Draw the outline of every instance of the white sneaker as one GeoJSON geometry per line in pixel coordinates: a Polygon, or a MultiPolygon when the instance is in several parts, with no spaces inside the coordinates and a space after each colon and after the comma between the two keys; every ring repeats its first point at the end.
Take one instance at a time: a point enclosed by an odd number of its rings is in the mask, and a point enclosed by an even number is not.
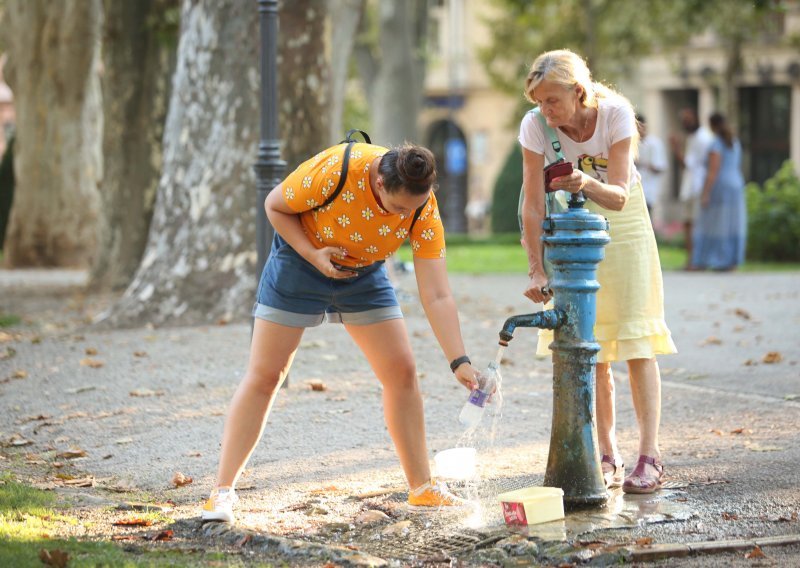
{"type": "Polygon", "coordinates": [[[218,488],[213,490],[209,498],[204,505],[202,509],[202,521],[221,521],[230,523],[234,523],[235,519],[233,512],[233,506],[239,501],[233,488],[218,488]]]}

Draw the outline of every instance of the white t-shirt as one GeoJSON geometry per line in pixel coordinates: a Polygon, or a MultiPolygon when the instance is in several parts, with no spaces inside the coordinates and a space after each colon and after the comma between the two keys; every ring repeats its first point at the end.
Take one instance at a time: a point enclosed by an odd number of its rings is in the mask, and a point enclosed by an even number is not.
{"type": "Polygon", "coordinates": [[[714,140],[713,134],[706,127],[699,127],[695,132],[687,136],[684,158],[685,169],[682,177],[679,197],[683,202],[697,197],[701,194],[705,182],[707,159],[710,147],[714,140]]]}
{"type": "Polygon", "coordinates": [[[636,160],[637,168],[640,174],[645,197],[647,204],[652,207],[656,204],[661,191],[663,176],[667,168],[667,159],[664,145],[660,139],[652,135],[647,135],[640,141],[638,149],[638,156],[636,160]]]}
{"type": "MultiPolygon", "coordinates": [[[[584,172],[603,183],[607,183],[607,170],[610,147],[617,142],[634,136],[637,132],[634,114],[632,108],[622,100],[604,98],[599,100],[597,123],[593,135],[587,141],[579,143],[571,139],[559,129],[555,129],[565,159],[584,172]]],[[[520,127],[519,142],[526,149],[545,156],[545,161],[549,163],[556,160],[556,154],[539,118],[532,112],[527,112],[522,121],[520,127]]],[[[631,154],[629,187],[641,179],[635,167],[632,152],[631,154]]]]}

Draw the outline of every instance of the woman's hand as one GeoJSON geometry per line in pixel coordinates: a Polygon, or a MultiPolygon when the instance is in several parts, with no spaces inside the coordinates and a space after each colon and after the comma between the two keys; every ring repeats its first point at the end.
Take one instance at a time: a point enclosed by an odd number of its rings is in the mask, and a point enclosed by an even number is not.
{"type": "Polygon", "coordinates": [[[332,257],[342,254],[339,248],[330,246],[319,249],[315,249],[307,260],[324,275],[330,278],[348,278],[357,274],[353,271],[337,269],[332,263],[332,257]]]}
{"type": "Polygon", "coordinates": [[[477,375],[478,373],[472,365],[468,363],[464,363],[455,369],[454,374],[457,380],[466,388],[471,391],[478,387],[477,375]]]}
{"type": "Polygon", "coordinates": [[[535,272],[531,274],[529,283],[525,290],[524,295],[533,301],[539,303],[546,303],[553,294],[548,285],[548,280],[545,274],[540,272],[535,272]]]}
{"type": "Polygon", "coordinates": [[[591,178],[582,172],[581,170],[573,169],[573,172],[569,175],[565,176],[561,176],[552,180],[551,185],[552,188],[566,191],[574,194],[583,189],[586,184],[591,178]]]}

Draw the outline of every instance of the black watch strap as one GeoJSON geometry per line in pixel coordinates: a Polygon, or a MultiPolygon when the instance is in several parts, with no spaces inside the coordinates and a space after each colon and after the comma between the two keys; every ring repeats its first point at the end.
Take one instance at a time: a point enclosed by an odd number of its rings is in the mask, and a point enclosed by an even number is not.
{"type": "Polygon", "coordinates": [[[450,362],[450,367],[452,372],[455,372],[457,368],[461,365],[465,363],[471,364],[471,361],[468,356],[464,355],[457,358],[450,362]]]}

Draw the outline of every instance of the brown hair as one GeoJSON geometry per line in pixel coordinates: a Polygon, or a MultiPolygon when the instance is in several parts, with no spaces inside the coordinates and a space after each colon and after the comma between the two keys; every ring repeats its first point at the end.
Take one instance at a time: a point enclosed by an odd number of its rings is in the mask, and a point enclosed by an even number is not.
{"type": "Polygon", "coordinates": [[[422,195],[429,191],[436,182],[436,171],[434,155],[427,148],[406,143],[406,144],[393,148],[383,155],[378,170],[382,177],[385,189],[391,194],[403,188],[411,195],[422,195]]]}
{"type": "Polygon", "coordinates": [[[719,112],[715,112],[709,117],[709,122],[712,132],[722,138],[728,148],[732,148],[734,136],[725,116],[719,112]]]}

